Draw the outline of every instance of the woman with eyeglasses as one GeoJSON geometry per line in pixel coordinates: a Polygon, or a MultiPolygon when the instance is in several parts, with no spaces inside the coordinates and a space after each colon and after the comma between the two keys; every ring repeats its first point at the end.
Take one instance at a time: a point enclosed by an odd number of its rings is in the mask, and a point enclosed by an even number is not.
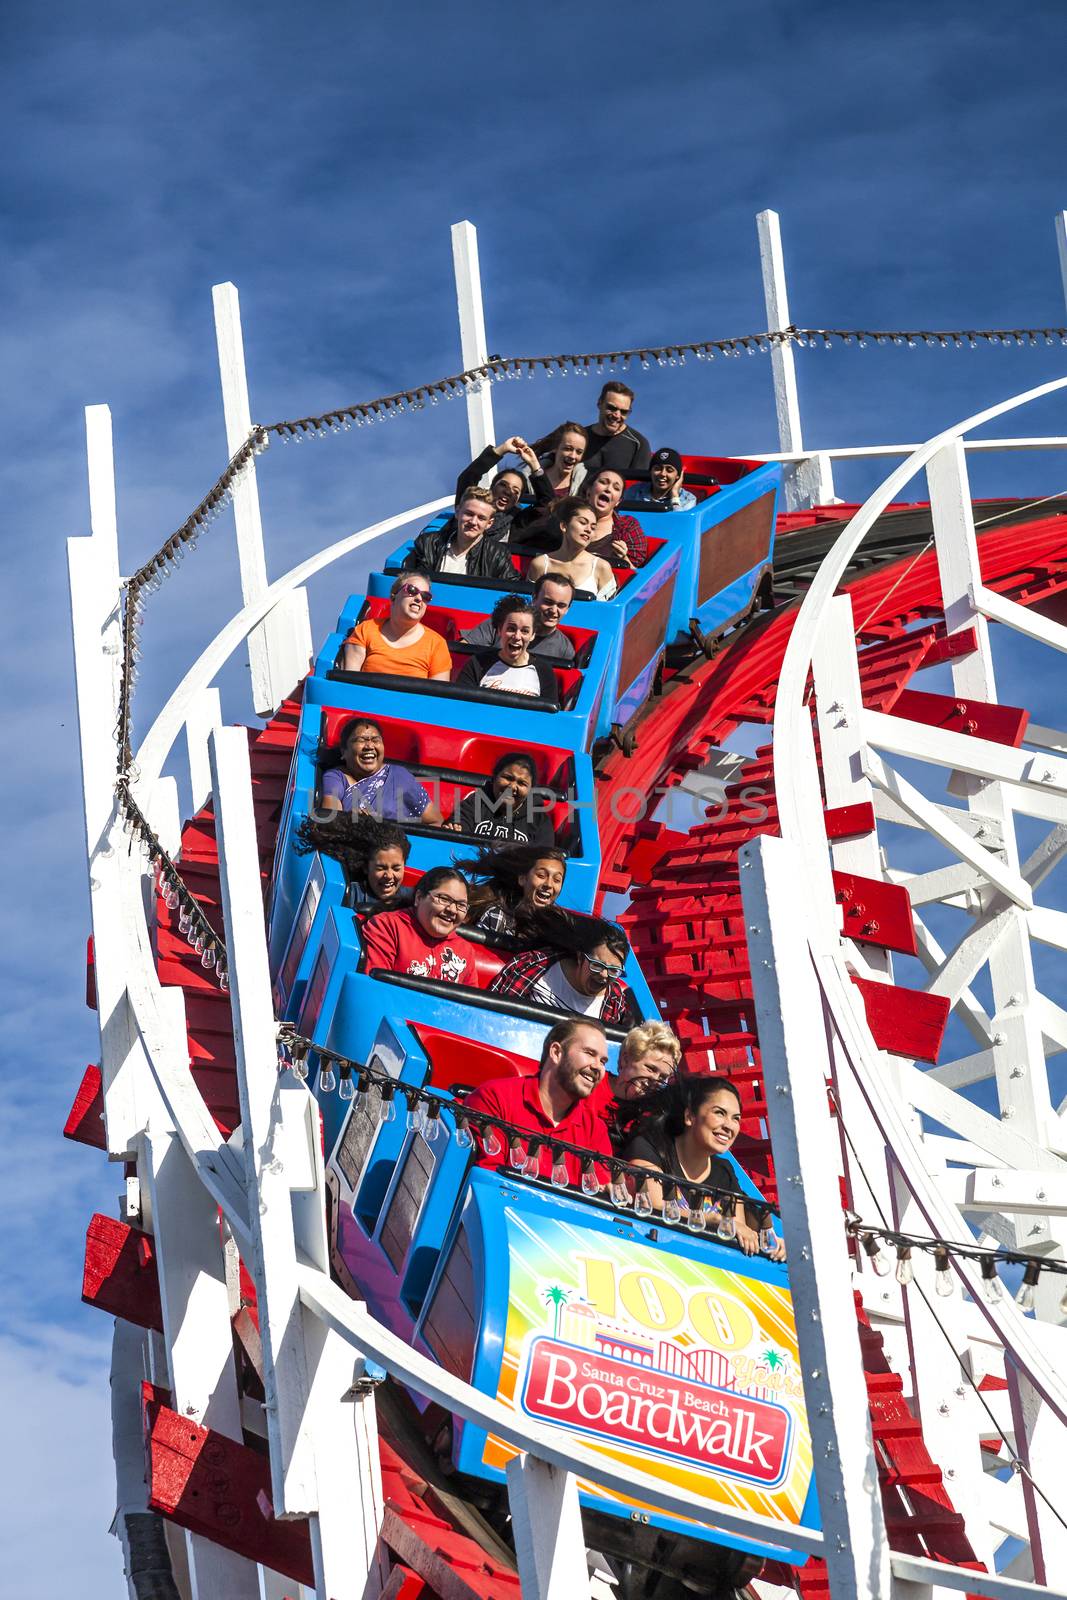
{"type": "Polygon", "coordinates": [[[332,766],[323,774],[321,806],[323,810],[367,815],[382,821],[403,822],[420,820],[429,824],[441,824],[441,812],[425,788],[408,769],[398,763],[386,761],[384,737],[378,724],[368,718],[351,718],[342,728],[339,740],[340,764],[332,766]]]}
{"type": "Polygon", "coordinates": [[[456,984],[480,987],[476,947],[457,930],[469,913],[467,882],[456,869],[440,865],[423,874],[415,888],[412,909],[389,911],[371,917],[361,928],[365,971],[384,970],[456,984]]]}
{"type": "Polygon", "coordinates": [[[581,1014],[615,1025],[628,1026],[638,1018],[638,1009],[632,992],[622,977],[628,948],[624,934],[616,925],[598,917],[582,916],[555,906],[526,918],[526,925],[538,946],[518,956],[496,976],[490,986],[492,992],[556,1010],[581,1014]]]}
{"type": "Polygon", "coordinates": [[[390,588],[390,613],[384,621],[369,617],[357,624],[347,638],[343,647],[342,666],[345,671],[385,674],[448,681],[451,673],[451,660],[446,641],[441,635],[424,625],[423,618],[433,597],[430,580],[426,573],[417,571],[399,576],[390,588]]]}

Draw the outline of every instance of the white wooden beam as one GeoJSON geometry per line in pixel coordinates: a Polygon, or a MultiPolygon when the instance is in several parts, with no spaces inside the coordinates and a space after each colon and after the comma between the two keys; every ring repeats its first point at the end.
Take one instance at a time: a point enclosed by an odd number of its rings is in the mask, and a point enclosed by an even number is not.
{"type": "MultiPolygon", "coordinates": [[[[832,470],[828,456],[824,453],[809,456],[801,455],[803,444],[795,366],[795,353],[791,342],[771,346],[771,358],[779,441],[782,453],[800,458],[785,468],[786,501],[789,509],[832,502],[834,498],[832,470]]],[[[774,210],[764,210],[756,216],[768,331],[782,330],[791,325],[779,215],[774,210]]]]}
{"type": "Polygon", "coordinates": [[[221,701],[218,688],[210,687],[199,692],[191,701],[185,727],[191,791],[191,815],[195,815],[207,801],[211,791],[211,781],[208,742],[211,732],[222,723],[221,701]]]}
{"type": "MultiPolygon", "coordinates": [[[[311,649],[311,633],[306,590],[292,590],[247,637],[254,707],[258,715],[269,716],[306,673],[311,649]]],[[[252,427],[238,293],[232,282],[215,285],[212,292],[228,451],[231,458],[248,437],[252,427]]],[[[251,461],[233,488],[233,504],[243,601],[246,605],[260,598],[268,584],[261,513],[255,462],[251,461]]]]}
{"type": "Polygon", "coordinates": [[[588,1569],[576,1480],[575,1476],[523,1452],[511,1458],[507,1468],[508,1495],[523,1600],[575,1600],[588,1590],[588,1569]]]}
{"type": "Polygon", "coordinates": [[[838,1228],[826,1225],[841,1209],[837,1180],[839,1142],[826,1105],[825,1080],[833,1072],[822,1005],[807,942],[796,915],[796,885],[803,880],[797,850],[783,839],[763,836],[742,848],[739,861],[770,1128],[777,1168],[786,1176],[780,1188],[782,1222],[790,1254],[790,1282],[832,1594],[883,1600],[889,1589],[888,1554],[852,1298],[851,1278],[838,1228]]]}
{"type": "MultiPolygon", "coordinates": [[[[468,220],[452,224],[451,233],[454,271],[460,329],[461,355],[464,372],[484,365],[488,358],[478,252],[477,231],[468,220]]],[[[487,379],[477,391],[468,388],[466,400],[471,453],[473,459],[495,441],[492,396],[492,379],[487,379]]]]}
{"type": "Polygon", "coordinates": [[[1055,216],[1055,228],[1057,240],[1058,255],[1064,299],[1067,304],[1067,211],[1061,211],[1055,216]]]}

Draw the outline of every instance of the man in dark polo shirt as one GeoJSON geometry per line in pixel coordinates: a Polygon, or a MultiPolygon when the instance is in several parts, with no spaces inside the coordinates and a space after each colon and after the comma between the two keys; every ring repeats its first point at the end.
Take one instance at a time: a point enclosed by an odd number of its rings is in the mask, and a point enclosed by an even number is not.
{"type": "MultiPolygon", "coordinates": [[[[537,1075],[494,1080],[480,1086],[465,1102],[466,1108],[496,1116],[531,1135],[557,1138],[605,1157],[612,1154],[606,1126],[589,1101],[607,1071],[608,1047],[603,1027],[593,1019],[575,1018],[556,1024],[546,1036],[537,1075]]],[[[506,1169],[509,1163],[507,1135],[497,1134],[503,1150],[493,1157],[482,1155],[479,1165],[506,1169]]],[[[581,1180],[581,1162],[576,1156],[565,1155],[570,1183],[577,1186],[581,1180]]],[[[539,1176],[549,1178],[554,1159],[547,1148],[540,1149],[539,1176]]]]}
{"type": "Polygon", "coordinates": [[[598,400],[598,420],[588,427],[586,449],[582,463],[585,479],[591,479],[602,469],[611,468],[626,477],[649,469],[651,453],[649,441],[629,424],[629,419],[635,399],[633,391],[624,383],[611,380],[604,385],[598,400]]]}

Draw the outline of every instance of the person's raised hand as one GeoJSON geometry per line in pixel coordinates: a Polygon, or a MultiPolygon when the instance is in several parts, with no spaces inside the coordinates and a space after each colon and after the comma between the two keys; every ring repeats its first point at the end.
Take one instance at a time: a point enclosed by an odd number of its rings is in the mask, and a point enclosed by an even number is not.
{"type": "Polygon", "coordinates": [[[501,458],[505,455],[511,453],[522,454],[527,443],[519,436],[511,436],[495,447],[497,456],[501,458]]]}

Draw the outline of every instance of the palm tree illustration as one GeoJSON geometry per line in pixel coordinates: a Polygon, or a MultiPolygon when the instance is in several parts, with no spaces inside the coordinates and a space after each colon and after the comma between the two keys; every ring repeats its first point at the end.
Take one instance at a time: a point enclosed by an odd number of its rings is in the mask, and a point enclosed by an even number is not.
{"type": "Polygon", "coordinates": [[[762,1353],[761,1359],[764,1361],[771,1372],[777,1371],[778,1367],[784,1364],[784,1359],[779,1352],[772,1348],[769,1348],[762,1353]]]}
{"type": "Polygon", "coordinates": [[[560,1308],[569,1302],[569,1292],[557,1285],[552,1285],[544,1294],[544,1298],[554,1309],[554,1327],[553,1336],[558,1339],[559,1331],[560,1308]]]}

